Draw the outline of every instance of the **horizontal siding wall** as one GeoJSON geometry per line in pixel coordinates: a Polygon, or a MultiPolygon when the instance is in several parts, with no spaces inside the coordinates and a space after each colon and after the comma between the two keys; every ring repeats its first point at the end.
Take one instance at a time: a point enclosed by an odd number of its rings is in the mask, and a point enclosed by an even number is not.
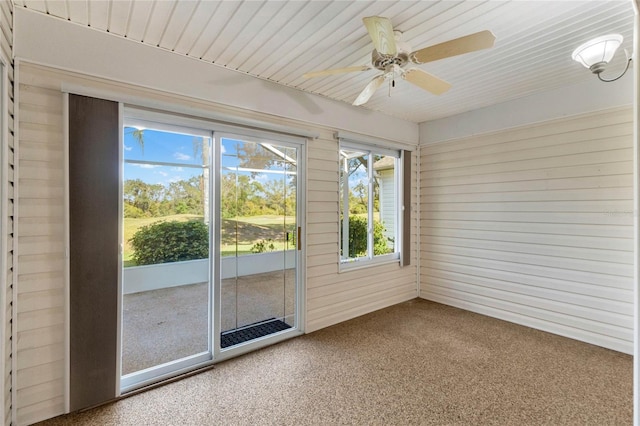
{"type": "Polygon", "coordinates": [[[12,325],[13,301],[13,262],[14,174],[14,147],[13,120],[14,114],[13,91],[13,22],[12,18],[13,10],[12,2],[4,0],[0,4],[0,51],[8,72],[8,80],[2,83],[7,85],[8,99],[8,110],[4,116],[8,122],[3,121],[3,125],[8,127],[6,144],[3,150],[7,157],[1,156],[3,163],[0,167],[0,170],[5,170],[6,181],[2,183],[5,192],[1,201],[7,207],[1,211],[7,216],[2,221],[2,237],[7,251],[1,253],[7,263],[0,262],[4,267],[1,273],[2,278],[0,287],[3,312],[2,319],[2,344],[2,359],[1,363],[3,396],[2,424],[10,426],[12,419],[12,325]]]}
{"type": "MultiPolygon", "coordinates": [[[[307,231],[307,297],[306,331],[309,332],[353,318],[398,303],[415,298],[417,294],[416,249],[412,250],[412,266],[400,267],[398,262],[341,272],[339,266],[339,148],[337,140],[327,138],[311,141],[308,146],[307,231]]],[[[417,213],[412,216],[412,241],[416,243],[418,235],[417,155],[413,155],[411,209],[417,213]]]]}
{"type": "Polygon", "coordinates": [[[15,335],[17,339],[16,363],[16,412],[18,424],[28,424],[64,413],[65,330],[64,325],[65,310],[64,245],[64,183],[63,96],[61,92],[27,83],[30,78],[28,71],[20,74],[19,95],[18,163],[17,270],[17,313],[15,335]]]}
{"type": "MultiPolygon", "coordinates": [[[[279,125],[298,127],[319,134],[320,138],[309,141],[307,148],[306,217],[306,300],[306,333],[394,304],[417,297],[417,249],[412,252],[414,261],[410,267],[401,268],[397,262],[346,273],[338,272],[338,143],[333,137],[335,129],[316,127],[259,113],[242,110],[108,81],[21,62],[18,66],[20,81],[20,147],[18,235],[19,288],[17,312],[18,346],[17,409],[21,424],[56,416],[64,411],[64,292],[62,239],[63,235],[63,195],[62,84],[89,88],[119,96],[133,96],[169,106],[196,108],[279,125]]],[[[414,242],[418,237],[417,155],[415,157],[412,183],[414,216],[412,226],[414,242]]]]}
{"type": "Polygon", "coordinates": [[[631,107],[594,113],[421,147],[421,246],[420,297],[500,318],[627,353],[633,352],[633,113],[631,107]]]}

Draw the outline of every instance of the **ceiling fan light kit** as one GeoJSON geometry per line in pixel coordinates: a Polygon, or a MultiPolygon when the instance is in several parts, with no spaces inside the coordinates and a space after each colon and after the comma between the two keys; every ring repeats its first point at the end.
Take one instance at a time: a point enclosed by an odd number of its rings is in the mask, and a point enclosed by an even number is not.
{"type": "Polygon", "coordinates": [[[401,78],[424,90],[439,96],[451,87],[449,83],[416,67],[405,68],[410,64],[421,64],[476,51],[493,47],[496,37],[489,31],[483,31],[424,48],[414,51],[402,40],[402,32],[394,30],[390,20],[384,17],[374,16],[363,18],[363,22],[373,43],[374,47],[371,56],[371,65],[348,67],[306,73],[303,77],[308,78],[320,77],[345,73],[367,71],[374,69],[384,72],[371,80],[352,104],[361,105],[367,102],[381,85],[388,79],[392,82],[390,88],[394,86],[396,76],[401,78]]]}
{"type": "Polygon", "coordinates": [[[604,79],[600,74],[605,70],[606,66],[613,58],[617,50],[620,46],[623,40],[623,36],[619,34],[610,34],[595,38],[577,47],[572,54],[572,59],[580,63],[585,67],[591,70],[592,73],[596,74],[601,81],[610,82],[617,80],[625,74],[629,67],[632,58],[627,55],[627,60],[626,67],[620,75],[612,79],[604,79]]]}

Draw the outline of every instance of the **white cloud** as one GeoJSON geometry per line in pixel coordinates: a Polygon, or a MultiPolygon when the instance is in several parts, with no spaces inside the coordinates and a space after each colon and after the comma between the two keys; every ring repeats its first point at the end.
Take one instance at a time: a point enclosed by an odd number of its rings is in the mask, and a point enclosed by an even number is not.
{"type": "Polygon", "coordinates": [[[177,152],[176,152],[172,155],[178,160],[184,161],[192,159],[190,158],[192,157],[188,155],[183,153],[177,152]]]}
{"type": "Polygon", "coordinates": [[[165,172],[161,171],[157,171],[156,173],[164,177],[167,177],[169,174],[165,172]]]}
{"type": "Polygon", "coordinates": [[[145,169],[151,169],[155,168],[160,167],[159,165],[149,164],[143,164],[133,163],[130,165],[137,167],[139,167],[145,169]]]}
{"type": "Polygon", "coordinates": [[[224,145],[221,145],[221,154],[227,153],[226,152],[226,150],[224,145]]]}
{"type": "Polygon", "coordinates": [[[184,169],[181,167],[173,167],[172,166],[171,171],[179,172],[182,172],[184,169]]]}
{"type": "Polygon", "coordinates": [[[124,148],[124,150],[126,151],[130,151],[134,148],[130,146],[127,146],[125,143],[124,148]]]}

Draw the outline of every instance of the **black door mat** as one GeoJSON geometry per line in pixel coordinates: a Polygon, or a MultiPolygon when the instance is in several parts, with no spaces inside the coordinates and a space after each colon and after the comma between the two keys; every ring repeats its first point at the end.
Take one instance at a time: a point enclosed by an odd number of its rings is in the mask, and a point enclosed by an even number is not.
{"type": "Polygon", "coordinates": [[[229,331],[221,333],[221,348],[224,348],[269,335],[291,328],[291,326],[280,320],[274,319],[270,319],[233,331],[229,331]]]}

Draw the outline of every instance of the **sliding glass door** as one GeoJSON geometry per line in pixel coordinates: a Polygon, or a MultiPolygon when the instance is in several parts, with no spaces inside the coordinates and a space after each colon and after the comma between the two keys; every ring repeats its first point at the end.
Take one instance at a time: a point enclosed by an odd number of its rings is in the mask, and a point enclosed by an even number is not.
{"type": "Polygon", "coordinates": [[[125,124],[123,142],[123,241],[121,370],[123,387],[163,375],[211,359],[210,318],[210,216],[209,212],[211,132],[132,120],[125,124]]]}
{"type": "Polygon", "coordinates": [[[222,133],[202,122],[202,128],[153,120],[125,115],[122,138],[121,222],[122,242],[121,248],[120,389],[124,392],[299,333],[300,269],[300,168],[302,143],[289,140],[272,139],[259,132],[251,137],[222,133]]]}
{"type": "Polygon", "coordinates": [[[297,147],[274,142],[231,135],[224,135],[219,138],[221,146],[220,199],[221,307],[220,348],[224,349],[249,342],[296,327],[296,291],[298,256],[298,161],[299,151],[297,147]]]}

